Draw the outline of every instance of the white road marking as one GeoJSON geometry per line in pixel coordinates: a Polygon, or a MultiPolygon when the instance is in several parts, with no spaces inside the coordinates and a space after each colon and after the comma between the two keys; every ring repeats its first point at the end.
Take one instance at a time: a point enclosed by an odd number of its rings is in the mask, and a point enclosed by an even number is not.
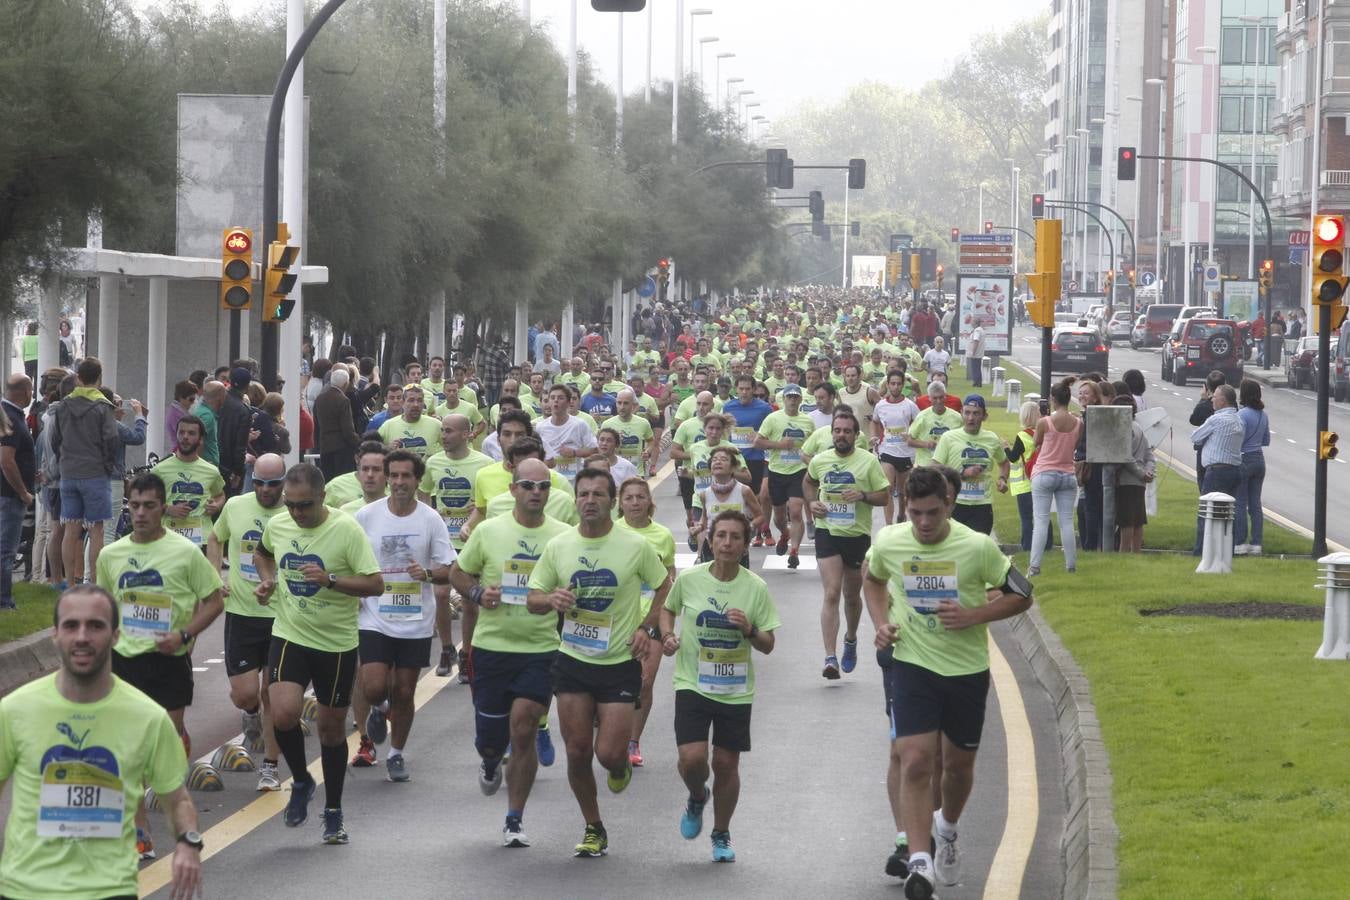
{"type": "Polygon", "coordinates": [[[206,672],[210,670],[203,666],[201,667],[194,666],[191,671],[198,672],[206,672]]]}
{"type": "Polygon", "coordinates": [[[208,664],[218,664],[224,662],[224,658],[211,658],[204,661],[208,664]]]}
{"type": "MultiPolygon", "coordinates": [[[[762,568],[766,570],[781,570],[788,571],[786,555],[782,556],[771,555],[765,557],[762,568]]],[[[799,566],[798,571],[817,569],[815,556],[799,556],[799,566]]]]}

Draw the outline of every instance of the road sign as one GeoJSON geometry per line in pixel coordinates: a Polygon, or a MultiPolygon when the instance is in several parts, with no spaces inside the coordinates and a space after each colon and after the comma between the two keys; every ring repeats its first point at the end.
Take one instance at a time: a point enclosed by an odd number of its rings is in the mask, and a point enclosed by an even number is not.
{"type": "Polygon", "coordinates": [[[979,234],[960,234],[960,243],[964,245],[971,244],[1013,244],[1013,238],[1011,234],[1003,233],[983,233],[979,234]]]}
{"type": "Polygon", "coordinates": [[[1200,275],[1203,269],[1203,265],[1201,261],[1197,259],[1193,263],[1193,275],[1200,275]]]}
{"type": "Polygon", "coordinates": [[[1291,247],[1300,246],[1305,247],[1309,245],[1310,241],[1310,231],[1306,230],[1295,230],[1290,232],[1288,242],[1291,247]]]}
{"type": "Polygon", "coordinates": [[[1067,286],[1069,291],[1077,291],[1079,288],[1079,284],[1077,280],[1070,280],[1067,286]]]}
{"type": "Polygon", "coordinates": [[[913,234],[890,234],[889,248],[890,252],[894,252],[913,247],[913,234]]]}
{"type": "Polygon", "coordinates": [[[655,280],[650,276],[644,276],[643,280],[639,284],[636,291],[639,297],[644,298],[651,298],[656,292],[657,286],[655,280]]]}
{"type": "Polygon", "coordinates": [[[1217,291],[1221,290],[1221,271],[1219,266],[1216,262],[1208,261],[1204,264],[1203,275],[1203,290],[1208,291],[1217,291]]]}
{"type": "Polygon", "coordinates": [[[1145,271],[1141,273],[1139,281],[1143,286],[1147,287],[1153,285],[1156,280],[1155,274],[1151,271],[1145,271]]]}

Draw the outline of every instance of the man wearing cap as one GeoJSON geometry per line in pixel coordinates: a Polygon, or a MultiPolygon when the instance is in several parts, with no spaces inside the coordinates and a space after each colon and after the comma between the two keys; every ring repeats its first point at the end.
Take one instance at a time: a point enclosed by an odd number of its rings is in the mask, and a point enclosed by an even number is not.
{"type": "Polygon", "coordinates": [[[948,431],[941,435],[933,454],[933,463],[950,467],[961,473],[962,482],[952,517],[973,530],[991,535],[993,527],[993,489],[1006,493],[1008,486],[1009,466],[1002,439],[991,431],[981,428],[988,415],[983,395],[971,394],[965,398],[962,411],[962,428],[948,431]],[[999,474],[994,479],[995,466],[999,474]]]}
{"type": "Polygon", "coordinates": [[[783,388],[784,408],[773,412],[764,419],[752,444],[753,448],[770,451],[768,463],[770,497],[774,512],[774,521],[781,533],[775,548],[779,556],[789,551],[788,568],[795,569],[799,566],[798,551],[804,532],[802,483],[806,465],[802,462],[801,447],[805,440],[814,430],[814,423],[809,415],[801,412],[802,389],[797,383],[790,383],[783,388]]]}
{"type": "Polygon", "coordinates": [[[217,414],[218,424],[219,467],[226,484],[227,497],[238,495],[242,486],[245,469],[245,457],[252,418],[252,413],[247,400],[246,391],[252,379],[250,371],[242,366],[235,366],[230,373],[230,387],[217,414]]]}

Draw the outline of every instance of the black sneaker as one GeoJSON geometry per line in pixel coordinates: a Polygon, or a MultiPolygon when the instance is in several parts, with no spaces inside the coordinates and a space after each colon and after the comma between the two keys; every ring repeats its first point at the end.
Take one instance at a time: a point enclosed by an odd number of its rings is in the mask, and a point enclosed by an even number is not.
{"type": "Polygon", "coordinates": [[[905,878],[908,874],[909,850],[907,842],[903,844],[897,843],[885,864],[885,873],[889,876],[900,878],[905,878]]]}
{"type": "Polygon", "coordinates": [[[787,568],[794,570],[798,568],[800,563],[799,557],[797,553],[792,553],[788,556],[787,563],[787,568]]]}
{"type": "Polygon", "coordinates": [[[345,829],[342,810],[338,808],[325,808],[322,813],[323,819],[323,830],[322,839],[323,843],[331,845],[340,845],[349,843],[349,836],[345,829]]]}
{"type": "Polygon", "coordinates": [[[458,662],[459,668],[457,678],[458,684],[469,684],[472,678],[471,659],[469,652],[461,649],[458,653],[458,662]]]}
{"type": "Polygon", "coordinates": [[[440,655],[438,664],[435,670],[435,674],[440,677],[447,677],[449,674],[454,662],[454,653],[453,649],[442,649],[440,655]]]}

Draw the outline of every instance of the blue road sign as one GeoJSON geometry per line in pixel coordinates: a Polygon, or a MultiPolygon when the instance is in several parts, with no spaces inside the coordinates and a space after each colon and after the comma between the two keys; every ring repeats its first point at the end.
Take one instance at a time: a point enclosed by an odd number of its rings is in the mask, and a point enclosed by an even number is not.
{"type": "Polygon", "coordinates": [[[1151,271],[1145,271],[1141,273],[1140,282],[1145,287],[1153,285],[1156,280],[1155,274],[1151,271]]]}
{"type": "Polygon", "coordinates": [[[656,292],[657,286],[655,280],[650,276],[645,276],[636,291],[639,297],[644,298],[651,298],[656,292]]]}

